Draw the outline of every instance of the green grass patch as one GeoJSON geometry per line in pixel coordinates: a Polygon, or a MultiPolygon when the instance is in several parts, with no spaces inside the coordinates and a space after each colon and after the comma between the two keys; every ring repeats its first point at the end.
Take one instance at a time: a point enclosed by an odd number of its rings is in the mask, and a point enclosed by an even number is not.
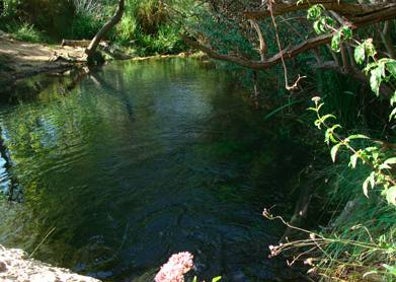
{"type": "Polygon", "coordinates": [[[24,24],[12,24],[7,26],[7,30],[12,36],[14,38],[21,41],[32,42],[32,43],[47,42],[49,41],[48,37],[47,37],[39,31],[32,25],[27,23],[22,23],[24,24]]]}

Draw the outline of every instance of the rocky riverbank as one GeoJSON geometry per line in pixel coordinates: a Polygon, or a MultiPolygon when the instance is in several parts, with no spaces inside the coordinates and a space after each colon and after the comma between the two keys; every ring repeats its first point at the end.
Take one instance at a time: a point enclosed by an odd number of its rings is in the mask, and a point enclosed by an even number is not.
{"type": "Polygon", "coordinates": [[[8,249],[0,245],[0,281],[7,282],[80,282],[97,282],[101,281],[90,277],[84,276],[74,273],[67,269],[55,267],[33,259],[29,259],[26,253],[20,249],[8,249]]]}

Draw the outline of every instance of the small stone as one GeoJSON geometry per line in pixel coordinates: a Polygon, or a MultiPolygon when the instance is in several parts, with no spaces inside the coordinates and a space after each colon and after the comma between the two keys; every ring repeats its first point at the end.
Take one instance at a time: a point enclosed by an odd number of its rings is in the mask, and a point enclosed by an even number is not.
{"type": "Polygon", "coordinates": [[[7,267],[6,263],[5,263],[2,261],[0,261],[0,272],[6,272],[7,271],[7,267]]]}

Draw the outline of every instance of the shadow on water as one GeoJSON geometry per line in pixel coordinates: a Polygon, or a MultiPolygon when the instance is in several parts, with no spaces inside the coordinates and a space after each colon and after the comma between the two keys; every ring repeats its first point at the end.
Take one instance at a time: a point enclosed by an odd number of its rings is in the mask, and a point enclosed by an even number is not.
{"type": "MultiPolygon", "coordinates": [[[[296,281],[297,274],[287,267],[282,259],[268,259],[268,245],[276,243],[285,228],[261,217],[262,208],[275,205],[281,213],[289,212],[295,204],[287,198],[293,178],[304,164],[302,147],[289,140],[278,140],[271,132],[271,124],[265,124],[259,112],[251,110],[241,99],[241,91],[235,88],[226,75],[218,71],[201,69],[196,61],[174,59],[165,61],[114,63],[86,77],[67,95],[63,95],[58,82],[46,88],[33,99],[1,107],[2,140],[9,153],[11,167],[4,166],[10,175],[16,178],[23,192],[23,202],[19,204],[2,201],[1,206],[0,240],[3,244],[33,251],[52,228],[56,229],[34,254],[36,258],[61,265],[107,281],[150,281],[159,267],[173,252],[189,251],[195,255],[196,273],[201,279],[222,275],[225,281],[296,281]]],[[[4,194],[10,192],[2,185],[4,194]]]]}

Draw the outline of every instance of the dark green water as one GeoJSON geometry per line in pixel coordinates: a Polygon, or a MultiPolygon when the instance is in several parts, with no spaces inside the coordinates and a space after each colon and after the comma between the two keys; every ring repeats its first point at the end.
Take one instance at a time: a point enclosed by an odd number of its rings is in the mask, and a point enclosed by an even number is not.
{"type": "Polygon", "coordinates": [[[166,61],[128,62],[109,65],[85,78],[70,92],[65,91],[66,82],[56,79],[35,96],[1,107],[1,123],[2,137],[9,153],[10,164],[2,163],[1,186],[3,194],[15,201],[1,200],[0,243],[14,247],[21,247],[30,252],[36,249],[34,257],[109,281],[151,281],[154,274],[173,252],[189,251],[195,255],[196,273],[201,279],[222,275],[225,281],[298,281],[282,259],[268,259],[268,245],[276,243],[285,228],[260,216],[263,208],[276,205],[274,212],[283,213],[292,209],[294,204],[287,196],[293,184],[292,180],[302,166],[300,145],[273,136],[274,126],[263,121],[261,112],[253,111],[241,97],[242,93],[223,72],[202,68],[197,61],[172,59],[166,61]]]}

